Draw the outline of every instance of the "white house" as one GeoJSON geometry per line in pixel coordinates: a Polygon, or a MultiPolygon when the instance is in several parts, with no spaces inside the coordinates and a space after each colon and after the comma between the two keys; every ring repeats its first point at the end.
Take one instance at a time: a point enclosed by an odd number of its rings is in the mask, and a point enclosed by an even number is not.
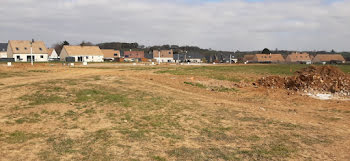
{"type": "Polygon", "coordinates": [[[34,41],[34,42],[26,40],[9,40],[7,50],[8,58],[14,58],[16,62],[31,62],[31,59],[36,62],[47,62],[48,60],[48,51],[43,41],[34,41]],[[31,49],[32,47],[32,51],[31,53],[31,49]]]}
{"type": "Polygon", "coordinates": [[[62,61],[66,61],[66,58],[69,57],[73,57],[76,63],[77,62],[103,62],[104,60],[104,55],[101,50],[98,46],[64,46],[60,54],[60,60],[62,61]]]}
{"type": "Polygon", "coordinates": [[[57,53],[54,48],[49,48],[48,51],[49,60],[52,60],[59,59],[59,57],[57,53]]]}

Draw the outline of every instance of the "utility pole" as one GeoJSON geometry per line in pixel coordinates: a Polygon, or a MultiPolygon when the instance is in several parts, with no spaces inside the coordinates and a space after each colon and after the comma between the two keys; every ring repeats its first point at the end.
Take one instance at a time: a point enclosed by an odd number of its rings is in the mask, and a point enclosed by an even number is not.
{"type": "Polygon", "coordinates": [[[178,63],[181,63],[179,61],[179,57],[180,53],[178,53],[178,63]]]}
{"type": "Polygon", "coordinates": [[[159,57],[159,61],[158,59],[159,62],[158,63],[160,64],[160,57],[161,59],[160,55],[161,51],[160,53],[160,48],[158,51],[159,57]]]}
{"type": "Polygon", "coordinates": [[[34,41],[34,40],[33,38],[30,44],[31,44],[31,56],[30,54],[31,58],[31,64],[33,67],[33,61],[34,63],[33,56],[33,48],[32,48],[34,41]]]}

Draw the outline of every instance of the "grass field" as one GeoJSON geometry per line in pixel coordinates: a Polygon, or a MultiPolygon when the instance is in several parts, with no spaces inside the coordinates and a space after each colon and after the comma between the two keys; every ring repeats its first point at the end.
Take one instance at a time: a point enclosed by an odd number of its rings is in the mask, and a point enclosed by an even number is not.
{"type": "MultiPolygon", "coordinates": [[[[171,160],[348,160],[350,156],[349,152],[350,136],[350,102],[333,100],[321,101],[282,90],[275,90],[252,87],[248,85],[264,75],[289,75],[306,65],[249,65],[215,66],[139,66],[108,64],[92,64],[87,67],[66,68],[59,65],[31,67],[27,66],[13,67],[0,67],[0,89],[1,93],[0,112],[0,160],[152,160],[160,161],[171,160]],[[246,86],[236,85],[243,82],[246,86]]],[[[339,66],[343,71],[349,73],[350,66],[339,66]]]]}

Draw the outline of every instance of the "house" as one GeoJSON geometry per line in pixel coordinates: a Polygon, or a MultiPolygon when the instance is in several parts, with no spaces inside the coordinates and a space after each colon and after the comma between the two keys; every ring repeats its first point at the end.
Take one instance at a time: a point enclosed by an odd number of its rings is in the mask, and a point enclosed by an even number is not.
{"type": "Polygon", "coordinates": [[[311,64],[311,59],[308,53],[304,52],[304,53],[295,52],[287,56],[286,61],[286,62],[291,63],[300,63],[311,64]]]}
{"type": "Polygon", "coordinates": [[[59,60],[59,57],[55,49],[53,48],[49,48],[48,50],[48,54],[49,58],[47,58],[51,61],[55,60],[59,60]]]}
{"type": "Polygon", "coordinates": [[[285,62],[285,60],[281,54],[255,54],[254,58],[253,58],[252,62],[257,63],[280,63],[285,62]]]}
{"type": "Polygon", "coordinates": [[[7,51],[8,43],[0,43],[0,58],[7,58],[7,51]]]}
{"type": "Polygon", "coordinates": [[[204,56],[202,54],[194,52],[190,52],[186,53],[183,53],[173,54],[173,58],[175,62],[179,63],[180,62],[184,62],[199,63],[203,63],[203,60],[204,56]]]}
{"type": "Polygon", "coordinates": [[[153,59],[157,61],[155,62],[174,62],[173,50],[153,50],[153,59]]]}
{"type": "Polygon", "coordinates": [[[317,54],[312,60],[313,63],[345,63],[345,61],[344,57],[340,54],[317,54]]]}
{"type": "Polygon", "coordinates": [[[128,51],[124,51],[124,61],[131,62],[136,62],[147,61],[145,57],[144,51],[136,51],[130,50],[128,51]]]}
{"type": "Polygon", "coordinates": [[[31,62],[32,59],[35,62],[47,62],[48,60],[48,51],[43,41],[37,41],[19,40],[9,40],[8,44],[7,51],[8,58],[14,58],[16,62],[31,62]],[[31,53],[31,49],[32,47],[32,51],[31,53]]]}
{"type": "Polygon", "coordinates": [[[107,61],[115,61],[119,58],[121,58],[121,54],[120,50],[108,49],[101,49],[102,52],[104,56],[104,60],[107,61]]]}
{"type": "Polygon", "coordinates": [[[247,55],[244,55],[243,60],[243,62],[248,63],[253,62],[255,55],[251,54],[247,55]]]}
{"type": "Polygon", "coordinates": [[[62,61],[66,61],[66,58],[69,58],[74,59],[75,62],[103,62],[104,60],[104,56],[102,52],[98,46],[71,46],[65,45],[62,49],[60,55],[60,60],[62,61]]]}

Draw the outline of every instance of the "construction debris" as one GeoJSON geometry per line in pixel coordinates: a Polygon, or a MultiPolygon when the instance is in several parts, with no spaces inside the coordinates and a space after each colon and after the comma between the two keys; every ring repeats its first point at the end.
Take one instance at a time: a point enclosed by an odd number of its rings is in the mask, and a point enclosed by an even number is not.
{"type": "Polygon", "coordinates": [[[283,77],[275,76],[264,77],[258,80],[254,85],[259,86],[275,89],[273,88],[283,88],[289,90],[298,91],[308,93],[330,93],[342,96],[350,96],[350,76],[344,73],[338,68],[334,66],[311,66],[296,72],[294,76],[287,77],[283,77]]]}

